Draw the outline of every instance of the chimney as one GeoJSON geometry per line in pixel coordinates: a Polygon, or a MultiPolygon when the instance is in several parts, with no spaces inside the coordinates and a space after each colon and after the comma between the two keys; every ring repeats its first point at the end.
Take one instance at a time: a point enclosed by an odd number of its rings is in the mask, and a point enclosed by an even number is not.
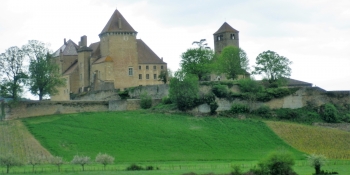
{"type": "Polygon", "coordinates": [[[64,45],[67,45],[66,38],[64,38],[64,45]]]}
{"type": "Polygon", "coordinates": [[[120,16],[118,20],[118,26],[120,30],[122,28],[122,24],[120,16]]]}
{"type": "Polygon", "coordinates": [[[85,46],[86,48],[87,44],[87,36],[85,35],[81,37],[80,46],[83,47],[85,46]]]}

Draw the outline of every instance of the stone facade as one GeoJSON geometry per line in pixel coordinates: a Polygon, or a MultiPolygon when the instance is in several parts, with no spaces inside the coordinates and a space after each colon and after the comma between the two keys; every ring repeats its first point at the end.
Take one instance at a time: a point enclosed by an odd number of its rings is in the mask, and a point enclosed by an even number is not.
{"type": "Polygon", "coordinates": [[[167,64],[160,58],[140,39],[136,39],[137,33],[118,10],[115,10],[108,22],[99,35],[101,41],[87,45],[87,36],[82,36],[78,45],[71,40],[64,40],[64,45],[57,50],[53,55],[60,68],[60,72],[67,81],[66,86],[59,88],[59,94],[50,97],[52,101],[70,100],[70,94],[75,94],[95,90],[122,89],[130,87],[163,84],[157,79],[160,72],[167,69],[167,64]]]}

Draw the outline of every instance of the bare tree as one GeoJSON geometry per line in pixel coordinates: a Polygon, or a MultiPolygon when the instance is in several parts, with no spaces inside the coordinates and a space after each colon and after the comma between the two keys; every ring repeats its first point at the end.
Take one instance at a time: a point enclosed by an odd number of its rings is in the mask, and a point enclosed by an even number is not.
{"type": "Polygon", "coordinates": [[[104,165],[104,169],[105,171],[106,165],[111,164],[113,164],[114,160],[114,157],[110,156],[111,155],[105,154],[100,153],[96,156],[95,161],[104,165]]]}

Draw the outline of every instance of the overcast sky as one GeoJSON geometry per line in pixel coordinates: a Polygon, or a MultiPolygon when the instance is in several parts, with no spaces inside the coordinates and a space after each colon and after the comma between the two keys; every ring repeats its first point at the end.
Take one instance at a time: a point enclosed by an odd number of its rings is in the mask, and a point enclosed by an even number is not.
{"type": "Polygon", "coordinates": [[[82,35],[88,35],[88,44],[99,41],[98,35],[102,30],[116,8],[121,12],[126,19],[138,33],[137,38],[141,38],[159,57],[163,57],[169,68],[175,71],[179,68],[180,56],[187,48],[192,47],[191,42],[206,38],[209,45],[213,49],[213,34],[225,21],[240,32],[240,47],[245,50],[250,60],[250,66],[253,67],[258,54],[267,50],[272,50],[293,61],[291,78],[308,82],[327,90],[350,90],[350,0],[344,0],[217,0],[179,0],[175,1],[161,0],[32,0],[2,0],[0,8],[0,53],[12,46],[21,46],[29,40],[38,40],[51,44],[50,50],[56,51],[63,43],[64,38],[71,39],[77,43],[82,35]]]}

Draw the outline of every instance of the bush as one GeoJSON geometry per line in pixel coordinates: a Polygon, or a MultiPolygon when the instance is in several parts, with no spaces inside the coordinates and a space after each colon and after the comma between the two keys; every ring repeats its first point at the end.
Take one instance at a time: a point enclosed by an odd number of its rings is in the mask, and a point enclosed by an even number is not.
{"type": "Polygon", "coordinates": [[[277,118],[281,119],[290,120],[296,120],[294,119],[298,118],[298,112],[295,110],[287,108],[282,108],[278,109],[275,111],[277,118]]]}
{"type": "Polygon", "coordinates": [[[293,171],[292,166],[295,164],[294,159],[290,153],[282,151],[278,151],[280,152],[274,152],[269,155],[265,160],[259,162],[258,164],[258,168],[253,170],[251,170],[254,174],[265,175],[295,175],[297,174],[293,171]]]}
{"type": "Polygon", "coordinates": [[[236,103],[232,105],[230,111],[232,114],[244,113],[248,113],[249,111],[249,107],[247,105],[243,104],[236,103]]]}
{"type": "Polygon", "coordinates": [[[165,104],[172,104],[172,102],[170,98],[168,97],[163,97],[162,99],[162,103],[165,104]]]}
{"type": "Polygon", "coordinates": [[[211,102],[210,105],[209,103],[210,109],[211,114],[215,114],[216,110],[218,107],[218,105],[216,101],[211,102]]]}
{"type": "Polygon", "coordinates": [[[121,99],[126,99],[130,97],[129,95],[129,91],[127,90],[119,92],[118,91],[118,95],[119,95],[121,99]]]}
{"type": "Polygon", "coordinates": [[[325,105],[321,107],[321,115],[324,121],[329,123],[333,123],[338,121],[338,111],[333,104],[328,103],[326,104],[325,105]]]}
{"type": "Polygon", "coordinates": [[[143,170],[145,169],[141,166],[135,164],[131,164],[130,166],[126,168],[126,170],[130,171],[134,171],[143,170]]]}
{"type": "Polygon", "coordinates": [[[142,109],[148,109],[152,107],[152,100],[151,96],[150,96],[145,92],[141,94],[140,99],[140,105],[142,109]]]}
{"type": "Polygon", "coordinates": [[[261,117],[266,118],[270,118],[271,116],[271,111],[269,107],[270,106],[266,106],[264,105],[258,108],[259,109],[254,110],[254,114],[255,114],[261,117]]]}
{"type": "Polygon", "coordinates": [[[241,79],[237,81],[239,82],[238,83],[240,87],[241,92],[249,92],[256,93],[262,91],[263,87],[256,81],[251,79],[241,79]]]}
{"type": "Polygon", "coordinates": [[[212,91],[218,98],[222,98],[227,97],[229,93],[228,89],[226,85],[214,85],[212,89],[212,91]]]}

